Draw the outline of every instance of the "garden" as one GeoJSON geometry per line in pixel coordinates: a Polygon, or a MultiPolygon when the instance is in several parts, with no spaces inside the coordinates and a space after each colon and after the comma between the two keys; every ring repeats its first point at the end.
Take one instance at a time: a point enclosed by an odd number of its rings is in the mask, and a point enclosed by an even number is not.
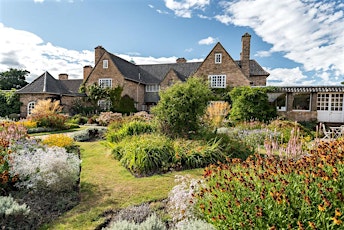
{"type": "Polygon", "coordinates": [[[5,120],[1,122],[0,135],[0,204],[1,227],[7,229],[187,229],[342,229],[344,225],[344,165],[344,139],[321,141],[321,136],[316,123],[298,123],[278,118],[274,109],[268,102],[266,93],[263,89],[244,87],[235,88],[227,92],[214,92],[199,79],[191,78],[185,83],[177,84],[160,93],[160,100],[151,113],[141,112],[125,115],[114,112],[103,112],[96,116],[86,117],[79,115],[68,117],[60,113],[61,109],[57,103],[44,101],[34,109],[32,116],[26,120],[14,121],[5,120]],[[40,136],[47,132],[47,136],[41,139],[33,137],[37,131],[40,136]],[[97,126],[83,126],[88,123],[97,123],[97,126]],[[231,100],[221,100],[224,95],[231,100]]]}

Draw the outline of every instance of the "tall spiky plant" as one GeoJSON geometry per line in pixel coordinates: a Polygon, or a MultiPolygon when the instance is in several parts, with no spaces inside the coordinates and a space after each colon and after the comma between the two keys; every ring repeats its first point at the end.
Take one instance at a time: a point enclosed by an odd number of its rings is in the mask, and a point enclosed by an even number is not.
{"type": "Polygon", "coordinates": [[[52,101],[49,99],[45,99],[47,100],[38,100],[38,101],[31,113],[32,116],[39,115],[48,115],[57,114],[61,112],[62,110],[62,106],[61,106],[59,101],[52,101]]]}

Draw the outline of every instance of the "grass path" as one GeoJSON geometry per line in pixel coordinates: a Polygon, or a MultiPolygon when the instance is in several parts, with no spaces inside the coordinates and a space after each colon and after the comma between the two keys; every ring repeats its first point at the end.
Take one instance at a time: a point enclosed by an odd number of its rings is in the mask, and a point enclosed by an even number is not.
{"type": "Polygon", "coordinates": [[[81,178],[81,203],[52,223],[43,227],[43,229],[94,229],[100,224],[104,222],[102,215],[105,211],[113,209],[114,210],[119,209],[134,204],[166,198],[168,193],[174,185],[174,177],[178,174],[189,174],[200,177],[203,171],[201,169],[170,173],[143,178],[135,178],[110,155],[110,150],[99,142],[84,142],[79,144],[81,148],[82,167],[81,178]]]}

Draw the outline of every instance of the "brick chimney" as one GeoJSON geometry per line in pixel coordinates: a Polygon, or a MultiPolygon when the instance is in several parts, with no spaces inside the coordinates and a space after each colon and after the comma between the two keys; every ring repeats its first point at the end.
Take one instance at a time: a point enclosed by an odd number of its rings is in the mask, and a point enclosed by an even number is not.
{"type": "Polygon", "coordinates": [[[64,73],[60,73],[58,76],[58,79],[61,80],[68,80],[68,74],[64,73]]]}
{"type": "Polygon", "coordinates": [[[88,77],[92,70],[93,69],[92,66],[88,65],[87,65],[83,67],[83,77],[84,81],[85,81],[87,77],[88,77]]]}
{"type": "Polygon", "coordinates": [[[251,35],[247,33],[245,33],[242,37],[242,51],[240,55],[241,67],[242,70],[246,77],[250,77],[250,43],[251,35]]]}
{"type": "Polygon", "coordinates": [[[93,64],[97,65],[96,64],[102,56],[106,51],[102,46],[97,46],[95,49],[95,63],[93,64]]]}
{"type": "Polygon", "coordinates": [[[176,61],[176,63],[186,63],[187,61],[183,56],[182,58],[178,58],[176,61]]]}

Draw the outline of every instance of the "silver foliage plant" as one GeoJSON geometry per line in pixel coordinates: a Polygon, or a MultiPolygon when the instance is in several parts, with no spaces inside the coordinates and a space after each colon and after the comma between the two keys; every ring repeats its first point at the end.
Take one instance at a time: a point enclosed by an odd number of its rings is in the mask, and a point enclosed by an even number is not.
{"type": "Polygon", "coordinates": [[[11,155],[10,164],[10,173],[12,176],[19,175],[19,182],[16,183],[16,187],[37,190],[64,191],[72,190],[78,179],[80,171],[80,159],[76,154],[68,153],[64,148],[56,147],[47,147],[45,148],[38,148],[33,150],[27,149],[20,150],[11,155]]]}
{"type": "Polygon", "coordinates": [[[10,196],[0,196],[0,216],[3,215],[8,216],[27,215],[29,214],[30,210],[30,208],[25,204],[20,205],[10,196]]]}
{"type": "MultiPolygon", "coordinates": [[[[185,229],[188,225],[188,224],[192,222],[198,221],[194,213],[194,207],[197,199],[193,197],[193,194],[200,190],[203,181],[192,178],[188,175],[183,176],[181,175],[176,175],[175,182],[179,184],[173,187],[168,196],[168,204],[167,202],[168,209],[168,213],[172,216],[172,220],[175,225],[176,229],[185,229]]],[[[200,228],[203,229],[213,229],[210,224],[204,223],[203,227],[207,226],[207,228],[200,228]]]]}

